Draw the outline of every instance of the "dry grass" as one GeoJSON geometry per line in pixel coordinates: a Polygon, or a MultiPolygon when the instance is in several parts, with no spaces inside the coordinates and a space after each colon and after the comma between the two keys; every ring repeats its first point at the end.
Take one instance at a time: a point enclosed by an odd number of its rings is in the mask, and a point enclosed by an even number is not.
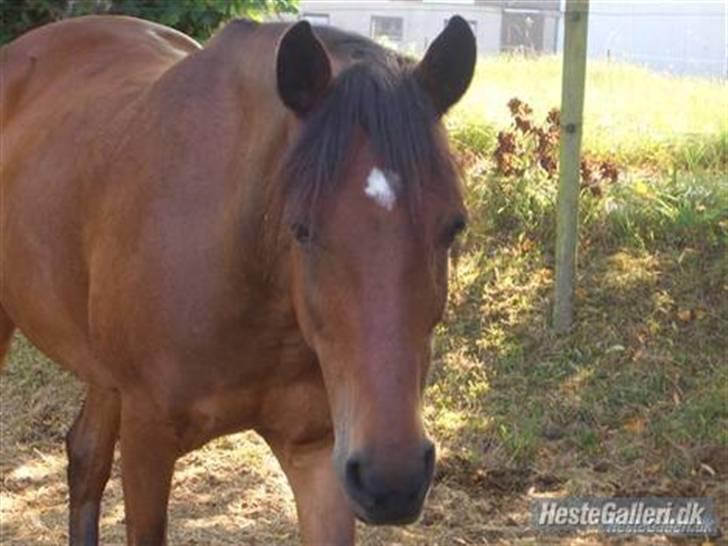
{"type": "MultiPolygon", "coordinates": [[[[0,542],[4,545],[58,545],[66,542],[67,494],[62,436],[80,402],[81,391],[72,377],[60,371],[31,350],[24,340],[18,340],[8,368],[1,381],[0,421],[1,425],[0,464],[0,542]]],[[[223,438],[178,461],[170,508],[170,543],[179,545],[240,544],[261,546],[298,544],[295,511],[287,484],[275,460],[263,442],[250,432],[223,438]]],[[[359,528],[360,543],[364,546],[476,545],[495,544],[534,545],[539,544],[588,545],[605,543],[597,537],[573,537],[559,540],[534,537],[526,530],[529,496],[550,490],[550,495],[558,492],[549,481],[530,483],[527,477],[515,472],[494,482],[480,481],[456,460],[446,460],[430,498],[427,511],[420,523],[407,529],[359,528]]],[[[101,526],[104,544],[122,545],[125,541],[123,503],[117,459],[105,496],[101,526]]],[[[636,541],[630,543],[659,544],[665,541],[636,541]]]]}
{"type": "MultiPolygon", "coordinates": [[[[191,545],[243,544],[253,546],[298,544],[292,501],[283,477],[265,447],[254,436],[245,434],[222,440],[181,460],[178,465],[170,508],[170,544],[191,545]]],[[[440,483],[432,493],[426,515],[420,524],[407,529],[360,529],[360,543],[364,546],[380,546],[520,544],[604,544],[602,540],[587,537],[550,541],[530,536],[522,530],[527,514],[527,495],[480,499],[459,486],[440,483]]],[[[58,545],[66,542],[66,492],[64,478],[64,457],[57,447],[46,445],[44,449],[37,447],[12,452],[7,471],[3,470],[4,482],[1,498],[3,524],[1,539],[3,545],[58,545]]],[[[102,535],[104,544],[124,544],[123,505],[118,473],[114,472],[105,496],[102,535]]],[[[7,453],[3,450],[3,461],[8,460],[7,453]]],[[[648,543],[664,543],[660,540],[648,543]]]]}
{"type": "MultiPolygon", "coordinates": [[[[456,274],[452,310],[460,320],[451,319],[439,339],[439,360],[427,413],[442,452],[437,477],[424,517],[417,525],[402,529],[359,527],[359,541],[364,546],[536,545],[667,544],[666,538],[609,539],[596,536],[542,537],[528,531],[528,504],[532,496],[577,494],[709,494],[725,507],[728,491],[721,480],[727,470],[712,462],[719,477],[693,474],[690,478],[669,477],[663,465],[665,452],[654,449],[638,421],[628,421],[627,429],[619,425],[597,442],[604,448],[595,452],[582,423],[547,442],[541,438],[542,426],[559,413],[578,403],[593,412],[610,411],[597,400],[584,399],[585,394],[595,390],[607,396],[609,387],[583,371],[561,378],[559,390],[543,398],[528,394],[527,378],[511,345],[513,334],[525,345],[541,334],[548,343],[531,347],[537,359],[548,359],[539,352],[552,342],[543,326],[541,306],[550,275],[535,273],[522,250],[511,249],[505,262],[491,256],[492,266],[502,268],[495,286],[489,268],[462,261],[456,274]],[[524,412],[529,395],[535,403],[545,403],[543,424],[524,412]],[[631,460],[621,450],[625,441],[640,451],[640,457],[631,460]],[[482,316],[491,326],[473,331],[470,322],[482,316]],[[477,292],[491,302],[484,316],[477,292]],[[511,426],[513,432],[503,435],[503,423],[511,426]]],[[[46,360],[19,337],[0,383],[0,426],[0,542],[4,545],[57,545],[66,542],[67,496],[63,436],[80,404],[82,392],[74,379],[46,360]]],[[[299,544],[292,497],[276,461],[261,440],[251,433],[222,438],[178,462],[170,509],[170,543],[183,545],[240,544],[263,546],[299,544]]],[[[609,343],[615,335],[632,351],[616,325],[598,316],[605,295],[615,290],[626,300],[646,292],[668,272],[656,257],[620,252],[585,270],[601,283],[587,282],[589,290],[581,295],[584,310],[609,343]]],[[[124,545],[124,511],[117,463],[104,500],[102,535],[104,544],[124,545]]],[[[665,302],[644,297],[644,306],[665,306],[665,302]]],[[[636,367],[661,365],[659,360],[638,361],[636,367]]],[[[601,356],[616,366],[621,355],[601,356]]],[[[579,337],[572,339],[588,348],[588,343],[579,337]]],[[[630,320],[645,313],[638,307],[630,320]]],[[[643,358],[657,358],[658,350],[643,358]]],[[[592,329],[575,336],[593,335],[592,329]]],[[[567,349],[551,347],[551,353],[567,349]]],[[[596,430],[604,428],[597,418],[596,430]]]]}

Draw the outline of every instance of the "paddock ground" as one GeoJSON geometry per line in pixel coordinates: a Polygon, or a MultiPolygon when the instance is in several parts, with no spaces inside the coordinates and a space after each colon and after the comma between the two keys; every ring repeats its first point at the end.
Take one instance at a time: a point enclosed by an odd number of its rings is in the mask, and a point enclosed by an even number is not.
{"type": "MultiPolygon", "coordinates": [[[[62,447],[65,431],[81,401],[81,389],[75,380],[28,348],[25,342],[16,340],[17,347],[0,382],[0,477],[0,544],[11,546],[55,546],[66,543],[67,491],[65,479],[66,458],[62,447]]],[[[250,432],[223,438],[178,461],[170,508],[170,544],[189,546],[227,544],[263,546],[298,544],[295,510],[285,479],[264,443],[250,432]]],[[[475,469],[465,461],[446,455],[439,463],[438,476],[424,515],[419,524],[403,529],[368,529],[361,525],[357,534],[363,546],[397,546],[565,545],[640,544],[705,543],[701,541],[672,541],[663,538],[611,540],[596,536],[538,537],[527,530],[529,498],[533,495],[558,495],[564,493],[563,477],[538,473],[527,469],[475,469]]],[[[102,522],[102,544],[125,545],[123,507],[118,456],[104,499],[102,522]]],[[[701,492],[720,496],[725,504],[728,493],[725,481],[700,479],[701,492]]],[[[687,484],[689,494],[698,493],[687,484]]]]}

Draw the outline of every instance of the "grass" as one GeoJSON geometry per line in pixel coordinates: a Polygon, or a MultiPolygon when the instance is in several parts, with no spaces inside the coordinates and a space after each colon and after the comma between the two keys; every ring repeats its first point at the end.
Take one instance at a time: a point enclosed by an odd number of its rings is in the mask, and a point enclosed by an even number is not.
{"type": "MultiPolygon", "coordinates": [[[[622,170],[619,182],[606,186],[602,195],[582,194],[576,324],[568,334],[557,336],[548,328],[552,286],[555,182],[531,172],[516,180],[494,176],[491,154],[495,134],[509,122],[506,103],[513,96],[526,99],[540,115],[559,102],[559,60],[546,58],[535,60],[498,59],[481,62],[473,89],[448,119],[465,175],[465,193],[472,222],[453,259],[450,300],[445,322],[438,327],[425,415],[440,451],[436,483],[422,522],[406,529],[360,529],[363,545],[602,544],[668,544],[664,537],[611,540],[603,537],[539,537],[528,531],[528,504],[533,495],[660,495],[713,496],[725,529],[728,501],[728,185],[726,181],[726,146],[728,98],[721,83],[672,78],[624,65],[592,63],[589,73],[585,148],[597,154],[615,154],[622,170]]],[[[80,387],[19,338],[0,382],[0,541],[4,544],[59,544],[65,540],[66,508],[62,438],[80,403],[80,387]]],[[[297,544],[297,533],[291,496],[271,454],[253,434],[223,438],[179,461],[171,506],[172,544],[297,544]]],[[[103,523],[104,543],[123,543],[123,511],[117,464],[106,498],[103,523]]]]}
{"type": "MultiPolygon", "coordinates": [[[[633,65],[594,60],[588,63],[585,108],[584,149],[600,155],[613,154],[624,164],[648,164],[668,168],[677,163],[681,167],[693,168],[698,165],[726,166],[728,147],[728,96],[725,82],[691,78],[680,78],[659,74],[633,65]]],[[[517,57],[500,56],[480,59],[474,83],[462,102],[456,107],[450,121],[457,139],[467,141],[475,137],[490,143],[494,132],[510,122],[505,105],[511,97],[519,97],[531,105],[539,118],[543,118],[549,109],[560,105],[561,73],[561,58],[548,56],[527,60],[517,57]]]]}
{"type": "MultiPolygon", "coordinates": [[[[475,467],[536,467],[539,472],[560,474],[569,488],[568,465],[583,478],[583,469],[606,460],[638,481],[660,477],[674,484],[700,470],[702,456],[717,465],[716,453],[728,458],[728,378],[725,357],[728,352],[728,267],[728,186],[726,182],[728,119],[728,97],[723,83],[661,75],[633,66],[599,62],[589,63],[584,146],[588,153],[616,159],[621,168],[619,183],[604,186],[601,195],[582,192],[577,323],[568,336],[554,336],[548,327],[552,286],[556,182],[533,169],[514,179],[495,175],[491,156],[495,133],[511,122],[506,103],[514,96],[529,103],[540,118],[559,102],[560,60],[553,57],[527,60],[506,57],[481,61],[473,88],[448,120],[466,173],[465,192],[472,220],[454,270],[450,320],[441,328],[439,350],[443,365],[432,388],[433,420],[438,433],[448,439],[449,451],[475,467]],[[645,457],[666,462],[650,466],[650,477],[644,471],[645,457]]],[[[590,486],[583,479],[572,485],[590,486]]]]}
{"type": "MultiPolygon", "coordinates": [[[[728,328],[728,294],[725,280],[728,267],[723,249],[709,251],[629,248],[602,253],[602,249],[588,249],[582,255],[578,301],[579,316],[574,330],[567,336],[555,337],[548,328],[552,272],[548,258],[536,246],[525,250],[515,237],[510,244],[502,239],[491,241],[492,253],[467,253],[460,258],[449,319],[442,328],[439,352],[443,362],[430,393],[434,410],[431,414],[439,435],[449,440],[449,450],[478,466],[539,466],[544,472],[567,455],[588,466],[599,456],[624,469],[631,463],[620,451],[621,442],[633,449],[639,444],[646,454],[663,450],[677,456],[701,446],[728,448],[728,378],[724,359],[728,345],[722,333],[728,328]]],[[[687,477],[695,468],[693,459],[683,456],[680,467],[670,469],[676,477],[687,477]]]]}

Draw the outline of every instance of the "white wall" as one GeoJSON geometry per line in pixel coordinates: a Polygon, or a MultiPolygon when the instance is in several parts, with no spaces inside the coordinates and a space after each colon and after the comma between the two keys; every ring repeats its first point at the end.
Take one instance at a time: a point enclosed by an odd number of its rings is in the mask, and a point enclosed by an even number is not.
{"type": "Polygon", "coordinates": [[[658,1],[633,0],[629,1],[596,1],[591,3],[589,21],[589,57],[594,58],[611,58],[640,64],[656,70],[677,74],[728,77],[728,47],[726,2],[713,0],[658,1]]]}
{"type": "Polygon", "coordinates": [[[373,1],[330,2],[302,0],[299,9],[302,14],[328,14],[330,24],[346,30],[357,32],[365,36],[370,36],[371,15],[379,15],[403,18],[403,43],[397,44],[401,49],[415,53],[422,53],[432,41],[442,30],[447,19],[455,14],[477,22],[476,37],[480,54],[494,54],[500,50],[501,13],[499,9],[484,7],[475,8],[466,4],[443,4],[437,5],[404,1],[393,1],[385,3],[373,1]]]}
{"type": "Polygon", "coordinates": [[[559,25],[561,18],[560,14],[555,15],[545,15],[544,20],[543,51],[546,52],[552,53],[558,50],[560,46],[558,44],[559,33],[557,26],[559,25]]]}
{"type": "MultiPolygon", "coordinates": [[[[589,54],[591,58],[611,58],[640,64],[656,70],[677,74],[695,75],[728,78],[728,0],[592,0],[590,5],[589,54]]],[[[443,2],[419,2],[403,0],[381,1],[351,1],[300,0],[300,12],[323,13],[330,15],[330,24],[370,36],[371,14],[398,16],[404,19],[404,39],[401,48],[420,54],[441,30],[445,19],[456,13],[477,22],[478,49],[481,54],[496,54],[500,52],[501,13],[499,8],[484,6],[474,7],[471,0],[443,2]]],[[[553,27],[559,27],[556,37],[558,52],[563,48],[563,18],[546,15],[544,27],[544,51],[551,51],[553,47],[553,27]]]]}

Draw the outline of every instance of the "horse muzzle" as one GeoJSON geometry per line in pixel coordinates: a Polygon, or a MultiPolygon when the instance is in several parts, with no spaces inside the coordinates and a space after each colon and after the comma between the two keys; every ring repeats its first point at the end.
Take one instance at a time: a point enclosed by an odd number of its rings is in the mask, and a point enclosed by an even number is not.
{"type": "Polygon", "coordinates": [[[343,464],[340,474],[345,490],[357,518],[366,523],[376,525],[402,525],[414,522],[419,517],[433,478],[435,459],[435,447],[429,440],[425,440],[407,457],[403,457],[401,452],[392,457],[398,464],[385,463],[383,454],[375,458],[366,449],[349,455],[343,464]]]}

